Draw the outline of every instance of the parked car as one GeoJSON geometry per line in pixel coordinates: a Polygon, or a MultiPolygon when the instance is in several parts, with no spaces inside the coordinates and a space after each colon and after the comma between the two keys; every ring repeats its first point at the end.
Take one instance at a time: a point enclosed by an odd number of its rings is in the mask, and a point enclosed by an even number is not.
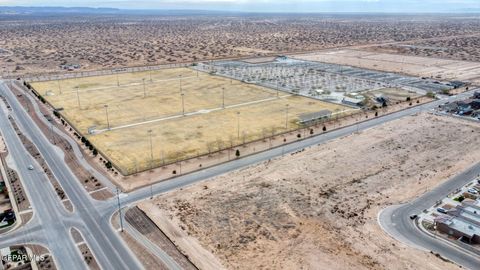
{"type": "Polygon", "coordinates": [[[440,207],[436,209],[439,213],[447,214],[447,210],[441,207],[440,207]]]}
{"type": "Polygon", "coordinates": [[[472,194],[476,194],[474,195],[478,194],[478,191],[477,190],[473,188],[469,188],[467,191],[472,194]]]}
{"type": "Polygon", "coordinates": [[[34,169],[33,165],[29,165],[27,168],[29,169],[27,170],[34,170],[34,169]]]}

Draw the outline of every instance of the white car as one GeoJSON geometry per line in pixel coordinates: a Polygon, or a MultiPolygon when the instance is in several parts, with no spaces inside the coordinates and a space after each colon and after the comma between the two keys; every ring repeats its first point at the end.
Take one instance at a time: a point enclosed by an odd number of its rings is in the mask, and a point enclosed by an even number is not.
{"type": "Polygon", "coordinates": [[[469,191],[468,192],[472,194],[478,194],[478,191],[475,189],[471,188],[467,190],[469,191]]]}
{"type": "Polygon", "coordinates": [[[29,169],[27,170],[34,170],[34,169],[33,165],[29,165],[27,168],[29,169]]]}

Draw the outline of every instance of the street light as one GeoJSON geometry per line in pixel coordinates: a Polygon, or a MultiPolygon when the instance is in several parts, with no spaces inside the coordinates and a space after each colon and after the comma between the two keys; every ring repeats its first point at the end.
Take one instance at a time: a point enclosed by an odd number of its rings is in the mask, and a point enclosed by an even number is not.
{"type": "Polygon", "coordinates": [[[119,216],[120,220],[121,232],[123,232],[123,221],[122,217],[121,204],[120,200],[119,191],[118,187],[116,187],[117,202],[118,206],[119,216]]]}
{"type": "Polygon", "coordinates": [[[62,92],[60,84],[60,80],[57,81],[58,83],[59,94],[62,95],[62,92]]]}
{"type": "Polygon", "coordinates": [[[222,87],[222,108],[225,109],[225,89],[226,88],[222,87]]]}
{"type": "Polygon", "coordinates": [[[104,106],[106,115],[107,127],[108,130],[110,130],[110,126],[108,112],[108,106],[106,103],[104,106]]]}
{"type": "Polygon", "coordinates": [[[180,93],[183,93],[182,84],[182,75],[179,75],[179,81],[180,93]]]}
{"type": "Polygon", "coordinates": [[[276,83],[277,97],[278,99],[279,97],[279,91],[278,80],[276,83]]]}
{"type": "Polygon", "coordinates": [[[77,95],[77,100],[79,109],[81,109],[81,106],[79,94],[79,86],[77,86],[75,87],[77,95]]]}
{"type": "Polygon", "coordinates": [[[285,128],[288,129],[288,118],[289,108],[289,104],[286,104],[286,113],[285,124],[285,128]]]}
{"type": "Polygon", "coordinates": [[[184,93],[181,93],[182,103],[182,115],[185,116],[185,110],[184,97],[184,93]]]}
{"type": "Polygon", "coordinates": [[[237,112],[237,138],[240,139],[240,112],[237,112]]]}
{"type": "Polygon", "coordinates": [[[143,88],[144,94],[144,98],[146,98],[146,89],[145,82],[145,78],[142,79],[143,83],[143,88]]]}
{"type": "Polygon", "coordinates": [[[152,170],[153,166],[153,149],[152,134],[152,130],[148,130],[149,137],[150,141],[150,167],[152,170]]]}

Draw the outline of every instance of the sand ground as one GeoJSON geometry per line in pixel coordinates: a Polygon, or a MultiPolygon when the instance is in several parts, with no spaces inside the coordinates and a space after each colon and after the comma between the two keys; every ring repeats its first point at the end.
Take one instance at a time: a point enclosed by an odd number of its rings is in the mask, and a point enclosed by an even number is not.
{"type": "Polygon", "coordinates": [[[443,261],[430,254],[407,247],[386,235],[377,224],[377,214],[383,207],[409,201],[480,160],[479,137],[480,125],[452,118],[423,114],[408,117],[353,135],[307,149],[297,153],[227,174],[197,185],[159,197],[155,202],[146,202],[139,205],[157,224],[195,263],[200,261],[200,268],[224,267],[230,269],[459,269],[454,264],[443,261]]]}

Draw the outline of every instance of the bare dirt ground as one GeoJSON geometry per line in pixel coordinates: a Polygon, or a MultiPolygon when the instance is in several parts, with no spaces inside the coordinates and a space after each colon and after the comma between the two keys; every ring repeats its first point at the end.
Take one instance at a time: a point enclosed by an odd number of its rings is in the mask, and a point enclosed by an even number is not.
{"type": "MultiPolygon", "coordinates": [[[[148,218],[145,213],[140,210],[136,207],[128,209],[125,214],[125,221],[132,225],[136,230],[142,234],[148,239],[157,245],[160,249],[166,253],[184,270],[193,270],[197,269],[184,255],[180,253],[176,247],[155,224],[155,223],[148,218]]],[[[156,265],[147,266],[145,261],[141,260],[145,267],[150,268],[156,265]]],[[[142,253],[149,253],[147,250],[142,253]]],[[[163,263],[160,265],[164,267],[163,263]]],[[[159,260],[155,255],[154,257],[159,260]]]]}
{"type": "Polygon", "coordinates": [[[476,84],[480,84],[480,62],[463,61],[410,55],[404,55],[392,54],[392,50],[387,53],[384,51],[380,52],[372,51],[372,48],[365,47],[361,50],[347,49],[340,49],[328,50],[312,53],[295,55],[294,58],[306,60],[323,62],[360,67],[361,68],[392,72],[411,75],[446,80],[454,80],[469,81],[476,84]]]}
{"type": "MultiPolygon", "coordinates": [[[[311,51],[336,47],[406,41],[474,34],[479,32],[479,17],[474,15],[468,17],[416,15],[335,15],[283,16],[266,14],[250,16],[246,15],[210,16],[106,16],[99,15],[73,16],[69,15],[47,17],[4,15],[0,16],[0,36],[9,38],[0,41],[0,73],[16,75],[62,71],[59,65],[80,64],[80,71],[140,65],[151,65],[180,62],[193,62],[204,60],[233,57],[269,56],[285,52],[311,51]]],[[[465,45],[474,46],[476,43],[466,42],[465,45]]]]}
{"type": "Polygon", "coordinates": [[[381,52],[392,52],[407,55],[412,55],[430,57],[434,57],[468,61],[480,61],[480,35],[472,35],[474,36],[454,37],[437,40],[426,40],[414,42],[408,42],[400,44],[396,44],[380,46],[375,46],[370,49],[381,52]]]}
{"type": "Polygon", "coordinates": [[[480,137],[474,135],[480,133],[480,125],[452,118],[422,114],[404,118],[357,134],[335,140],[291,155],[227,174],[197,185],[159,197],[155,202],[145,202],[139,206],[190,258],[200,269],[209,269],[213,266],[237,269],[459,269],[454,264],[443,261],[433,255],[405,246],[386,235],[377,224],[377,214],[383,207],[408,201],[475,163],[480,159],[480,137]]]}

